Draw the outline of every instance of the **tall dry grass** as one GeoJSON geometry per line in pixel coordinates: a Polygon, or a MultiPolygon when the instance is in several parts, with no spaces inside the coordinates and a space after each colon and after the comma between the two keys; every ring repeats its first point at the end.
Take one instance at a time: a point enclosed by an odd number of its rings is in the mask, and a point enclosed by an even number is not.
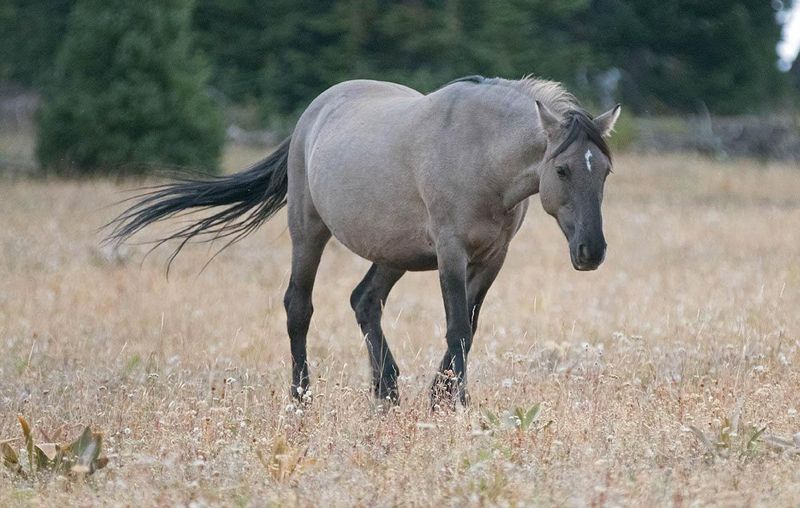
{"type": "Polygon", "coordinates": [[[289,354],[281,299],[288,275],[290,247],[283,214],[198,272],[214,249],[200,245],[185,250],[165,279],[166,248],[143,260],[144,245],[115,252],[98,247],[98,228],[120,209],[107,206],[125,196],[122,186],[105,182],[19,181],[0,183],[0,440],[19,435],[15,415],[22,414],[51,438],[73,437],[86,423],[105,433],[109,465],[84,483],[56,477],[26,483],[0,472],[0,505],[53,504],[102,505],[479,505],[796,505],[800,496],[800,459],[791,447],[776,445],[770,435],[789,439],[800,430],[800,168],[744,162],[720,163],[697,158],[620,156],[607,189],[604,214],[609,251],[606,263],[595,273],[573,272],[564,240],[553,221],[535,203],[487,300],[470,362],[471,408],[452,414],[429,414],[426,391],[444,347],[444,323],[436,276],[430,273],[408,274],[392,292],[383,321],[401,370],[402,405],[386,415],[371,400],[366,350],[348,304],[349,293],[369,266],[336,243],[330,243],[320,269],[309,345],[315,400],[309,408],[297,408],[288,397],[289,354]],[[519,429],[507,412],[542,404],[536,420],[519,429]]]}

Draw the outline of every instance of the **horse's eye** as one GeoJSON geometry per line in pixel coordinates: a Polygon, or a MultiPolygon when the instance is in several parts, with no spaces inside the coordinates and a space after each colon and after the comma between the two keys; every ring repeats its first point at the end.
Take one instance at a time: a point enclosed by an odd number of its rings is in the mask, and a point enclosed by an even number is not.
{"type": "Polygon", "coordinates": [[[565,180],[569,179],[570,173],[569,168],[566,166],[558,166],[557,168],[556,166],[556,171],[560,179],[565,180]]]}

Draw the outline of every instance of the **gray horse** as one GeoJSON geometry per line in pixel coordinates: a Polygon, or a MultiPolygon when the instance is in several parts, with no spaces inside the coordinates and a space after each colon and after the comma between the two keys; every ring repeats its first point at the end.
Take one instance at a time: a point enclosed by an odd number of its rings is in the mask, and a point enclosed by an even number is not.
{"type": "Polygon", "coordinates": [[[288,219],[292,245],[291,275],[284,301],[292,356],[292,394],[301,400],[310,386],[305,342],[313,311],[312,290],[323,250],[332,235],[356,254],[374,263],[354,291],[350,301],[367,344],[372,370],[375,397],[398,401],[398,368],[381,327],[382,309],[392,288],[406,271],[438,270],[446,314],[446,349],[431,389],[432,404],[466,402],[467,361],[483,300],[504,262],[509,244],[523,222],[530,197],[539,192],[544,210],[555,218],[569,243],[570,258],[575,270],[594,270],[603,262],[606,250],[601,213],[604,185],[611,168],[611,154],[605,141],[620,114],[619,106],[593,119],[558,83],[528,78],[514,81],[474,76],[458,79],[427,95],[398,84],[363,80],[349,81],[333,86],[315,99],[301,116],[292,135],[265,159],[244,172],[208,180],[184,180],[155,188],[117,218],[110,239],[121,242],[151,223],[189,209],[223,208],[161,240],[182,239],[170,260],[193,238],[237,240],[250,233],[288,203],[288,219]]]}

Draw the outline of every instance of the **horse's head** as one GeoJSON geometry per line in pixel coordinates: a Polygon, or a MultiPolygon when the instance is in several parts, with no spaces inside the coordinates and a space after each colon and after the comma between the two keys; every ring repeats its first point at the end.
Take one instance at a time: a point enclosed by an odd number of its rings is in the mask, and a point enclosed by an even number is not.
{"type": "Polygon", "coordinates": [[[541,125],[546,133],[548,141],[544,159],[540,168],[539,191],[543,208],[556,219],[568,241],[571,260],[575,270],[594,270],[604,261],[607,245],[603,234],[601,208],[605,181],[611,170],[611,155],[605,139],[610,133],[620,113],[620,105],[594,119],[584,112],[577,110],[568,111],[562,120],[545,106],[537,101],[536,105],[541,125]]]}

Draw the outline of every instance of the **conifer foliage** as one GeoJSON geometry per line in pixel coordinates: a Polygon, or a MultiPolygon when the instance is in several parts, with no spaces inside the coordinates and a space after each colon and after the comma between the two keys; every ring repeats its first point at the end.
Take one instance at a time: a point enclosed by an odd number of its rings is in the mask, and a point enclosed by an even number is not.
{"type": "Polygon", "coordinates": [[[207,90],[208,74],[202,60],[194,53],[192,46],[191,15],[194,3],[189,0],[78,0],[70,15],[64,42],[57,57],[53,77],[46,91],[45,105],[40,113],[37,153],[42,166],[60,173],[83,174],[99,172],[140,172],[155,167],[176,165],[209,171],[216,169],[224,136],[220,115],[207,90]]]}

